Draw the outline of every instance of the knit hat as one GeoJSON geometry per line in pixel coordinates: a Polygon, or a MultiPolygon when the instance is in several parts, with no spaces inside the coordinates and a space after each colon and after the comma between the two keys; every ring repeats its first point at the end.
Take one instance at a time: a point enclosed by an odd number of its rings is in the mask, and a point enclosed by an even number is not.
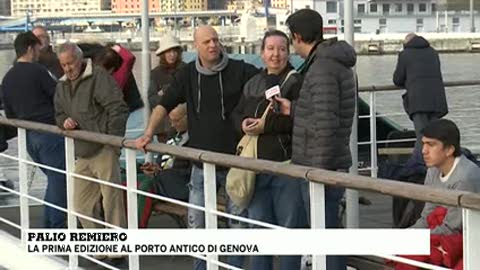
{"type": "Polygon", "coordinates": [[[171,35],[168,35],[161,37],[159,43],[159,48],[155,51],[156,55],[160,55],[160,54],[169,50],[173,48],[180,47],[181,45],[178,39],[178,38],[175,37],[171,35]]]}

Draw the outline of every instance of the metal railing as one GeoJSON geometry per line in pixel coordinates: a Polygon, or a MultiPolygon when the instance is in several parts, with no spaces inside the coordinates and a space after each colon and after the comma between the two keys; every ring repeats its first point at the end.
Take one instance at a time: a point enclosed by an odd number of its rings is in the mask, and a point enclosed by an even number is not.
{"type": "MultiPolygon", "coordinates": [[[[218,211],[216,201],[215,166],[242,168],[264,173],[278,174],[310,181],[311,213],[311,228],[325,228],[324,185],[333,185],[358,190],[363,190],[416,200],[463,208],[464,226],[463,234],[464,240],[464,269],[469,270],[480,269],[480,230],[476,229],[480,224],[480,195],[468,192],[439,190],[424,186],[387,180],[379,181],[369,177],[352,175],[307,167],[262,160],[255,160],[195,149],[159,144],[149,144],[145,149],[151,152],[163,153],[203,163],[205,187],[205,206],[201,207],[143,191],[137,189],[136,152],[133,141],[114,136],[93,133],[85,131],[65,131],[49,125],[0,117],[0,124],[10,125],[18,128],[18,158],[2,154],[0,156],[17,160],[19,164],[19,192],[0,186],[0,188],[20,196],[20,226],[0,216],[0,221],[21,230],[21,240],[25,242],[25,233],[29,226],[29,216],[28,199],[33,200],[68,213],[68,229],[76,229],[76,217],[81,217],[112,228],[112,225],[78,214],[72,209],[73,201],[73,182],[75,177],[106,184],[95,179],[74,174],[74,151],[73,138],[124,148],[126,152],[127,186],[108,184],[127,191],[128,229],[137,229],[137,195],[142,195],[196,209],[205,212],[206,228],[213,229],[217,228],[217,215],[270,228],[280,228],[279,226],[235,216],[218,211]],[[67,210],[28,195],[27,163],[67,174],[67,210]],[[65,171],[28,161],[26,147],[26,129],[65,135],[66,167],[65,171]]],[[[216,269],[220,266],[229,269],[238,269],[220,262],[215,254],[207,256],[194,256],[200,259],[206,260],[208,269],[216,269]]],[[[394,256],[379,256],[384,258],[430,269],[445,269],[394,256]]],[[[399,88],[389,86],[383,87],[360,88],[361,92],[370,91],[375,102],[375,91],[399,90],[399,88]]],[[[313,270],[325,269],[325,256],[313,256],[313,270]]],[[[139,255],[130,255],[129,265],[131,269],[139,269],[139,255]]],[[[78,266],[78,255],[69,255],[69,268],[75,270],[78,266]]],[[[79,255],[110,269],[115,269],[89,256],[79,255]]],[[[371,134],[375,134],[376,122],[371,120],[371,134]]],[[[478,85],[480,81],[470,84],[462,84],[453,86],[478,85]]],[[[369,114],[376,115],[374,105],[369,114]]],[[[377,144],[372,143],[372,150],[377,144]]]]}
{"type": "MultiPolygon", "coordinates": [[[[400,115],[405,115],[405,112],[398,112],[383,114],[377,113],[376,92],[385,92],[403,90],[404,88],[393,85],[377,85],[379,86],[371,85],[373,86],[359,87],[359,93],[369,93],[369,115],[360,115],[359,118],[369,118],[370,128],[370,141],[362,141],[358,142],[358,145],[370,145],[370,168],[364,168],[361,170],[370,170],[371,174],[371,177],[376,178],[378,173],[378,149],[377,145],[380,144],[403,142],[413,142],[417,140],[415,138],[405,139],[377,140],[377,118],[400,115]]],[[[466,81],[458,81],[444,82],[445,88],[471,86],[480,86],[480,80],[468,80],[466,81]]],[[[467,109],[463,108],[453,108],[449,107],[449,112],[453,112],[466,111],[467,109]]],[[[469,111],[476,110],[480,110],[480,106],[479,108],[468,108],[469,111]]]]}

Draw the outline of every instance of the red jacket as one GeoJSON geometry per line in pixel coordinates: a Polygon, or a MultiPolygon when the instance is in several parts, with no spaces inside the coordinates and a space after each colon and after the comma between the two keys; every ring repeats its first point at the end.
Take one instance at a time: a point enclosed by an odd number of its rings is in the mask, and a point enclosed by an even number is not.
{"type": "MultiPolygon", "coordinates": [[[[458,233],[459,234],[443,235],[431,235],[431,250],[430,255],[402,255],[401,257],[445,267],[452,268],[455,270],[463,270],[463,235],[458,233]]],[[[447,213],[447,209],[443,207],[438,207],[426,218],[430,229],[432,229],[442,224],[447,213]]],[[[395,270],[419,270],[420,268],[402,263],[394,262],[395,270]]]]}
{"type": "Polygon", "coordinates": [[[122,64],[119,69],[115,72],[114,71],[113,76],[119,87],[122,91],[124,94],[124,96],[126,96],[125,89],[130,76],[131,76],[132,71],[136,58],[130,51],[125,48],[119,45],[120,49],[118,53],[122,59],[123,60],[122,64]]]}

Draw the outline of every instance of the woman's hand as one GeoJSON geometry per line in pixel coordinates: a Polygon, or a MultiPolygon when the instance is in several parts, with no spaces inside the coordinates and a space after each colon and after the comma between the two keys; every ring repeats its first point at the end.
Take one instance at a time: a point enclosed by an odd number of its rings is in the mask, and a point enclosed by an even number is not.
{"type": "Polygon", "coordinates": [[[264,130],[265,122],[263,119],[259,118],[245,118],[242,123],[242,129],[245,134],[250,135],[256,135],[263,134],[264,130]]]}

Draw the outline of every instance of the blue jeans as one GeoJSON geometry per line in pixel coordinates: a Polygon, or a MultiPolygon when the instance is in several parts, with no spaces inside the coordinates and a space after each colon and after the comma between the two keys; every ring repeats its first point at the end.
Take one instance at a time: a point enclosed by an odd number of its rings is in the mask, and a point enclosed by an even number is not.
{"type": "MultiPolygon", "coordinates": [[[[304,211],[301,190],[301,181],[284,176],[267,174],[258,174],[256,178],[254,194],[248,208],[248,214],[249,218],[289,228],[305,228],[307,224],[306,216],[304,211]]],[[[251,270],[273,270],[273,256],[251,256],[251,270]]],[[[301,256],[279,256],[279,269],[283,270],[300,269],[301,260],[301,256]]],[[[250,226],[257,228],[260,226],[252,225],[250,226]]]]}
{"type": "MultiPolygon", "coordinates": [[[[325,186],[325,222],[326,228],[339,228],[339,219],[338,215],[339,211],[339,205],[342,198],[345,192],[345,188],[341,187],[329,186],[325,186]]],[[[327,256],[326,258],[327,270],[346,270],[346,257],[342,256],[327,256]]],[[[302,183],[302,195],[304,203],[305,209],[309,221],[310,223],[310,205],[309,182],[304,180],[302,183]]]]}
{"type": "MultiPolygon", "coordinates": [[[[204,206],[204,181],[203,170],[194,165],[191,173],[189,187],[190,191],[189,196],[189,203],[201,206],[204,206]]],[[[188,227],[194,229],[205,228],[205,212],[190,208],[188,210],[188,227]]],[[[237,207],[227,198],[227,212],[234,215],[246,217],[247,215],[245,210],[241,210],[237,207]]],[[[217,191],[219,187],[225,187],[226,175],[228,171],[216,171],[216,181],[217,191]]],[[[236,267],[243,268],[244,256],[229,256],[227,263],[236,267]]],[[[195,259],[193,269],[196,270],[202,270],[206,269],[205,261],[197,259],[195,259]]],[[[229,220],[228,225],[231,228],[244,228],[248,225],[235,220],[229,220]]]]}
{"type": "MultiPolygon", "coordinates": [[[[45,133],[34,131],[27,131],[27,151],[34,162],[39,163],[62,170],[65,170],[65,156],[64,141],[63,137],[53,134],[45,133]]],[[[64,208],[67,208],[66,197],[66,178],[64,174],[41,168],[47,177],[47,187],[44,200],[48,202],[64,208]]],[[[66,222],[66,216],[65,212],[60,211],[51,207],[45,206],[44,213],[44,228],[65,228],[66,222]]]]}

